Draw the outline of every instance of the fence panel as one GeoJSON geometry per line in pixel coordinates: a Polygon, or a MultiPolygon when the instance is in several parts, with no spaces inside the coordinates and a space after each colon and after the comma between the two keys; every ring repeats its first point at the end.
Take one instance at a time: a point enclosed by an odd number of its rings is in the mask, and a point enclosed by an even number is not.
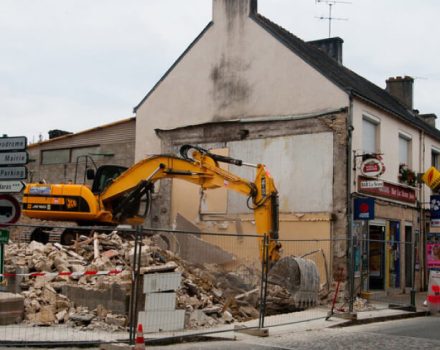
{"type": "MultiPolygon", "coordinates": [[[[327,302],[332,295],[331,259],[331,247],[332,241],[328,240],[280,240],[283,250],[283,258],[279,263],[283,268],[275,272],[277,265],[268,273],[268,280],[267,303],[264,325],[268,327],[291,323],[302,322],[315,319],[328,317],[329,307],[327,302]],[[282,274],[289,284],[281,280],[282,274]]],[[[341,287],[340,297],[343,296],[343,287],[341,287]]]]}
{"type": "MultiPolygon", "coordinates": [[[[133,240],[121,238],[131,232],[121,232],[117,234],[106,229],[89,237],[90,228],[74,228],[78,242],[72,246],[64,246],[58,243],[61,231],[72,227],[55,227],[56,234],[52,232],[45,237],[51,241],[45,244],[34,241],[28,242],[34,228],[33,226],[20,225],[12,228],[10,240],[5,246],[5,266],[0,291],[0,344],[19,344],[45,346],[76,344],[89,345],[128,339],[127,294],[131,288],[132,280],[130,269],[130,252],[133,246],[133,240]]],[[[39,231],[40,238],[47,232],[39,231]]],[[[55,228],[46,226],[46,231],[55,228]]]]}
{"type": "Polygon", "coordinates": [[[150,231],[149,235],[156,233],[150,238],[160,250],[155,252],[160,253],[162,261],[151,263],[140,269],[142,281],[142,292],[143,303],[139,303],[138,316],[146,333],[154,333],[161,332],[162,337],[182,331],[194,333],[210,332],[214,328],[220,331],[230,331],[236,323],[258,320],[259,316],[262,271],[258,243],[261,237],[250,235],[236,235],[216,233],[196,233],[180,231],[150,231]]]}
{"type": "MultiPolygon", "coordinates": [[[[89,344],[118,341],[133,342],[138,323],[142,323],[146,338],[165,338],[191,334],[198,335],[233,331],[236,326],[252,328],[269,327],[326,318],[332,308],[336,312],[349,312],[351,305],[355,312],[393,305],[408,305],[410,294],[401,294],[402,288],[389,288],[391,281],[397,287],[396,279],[391,278],[391,255],[386,255],[387,277],[381,290],[374,288],[376,269],[364,263],[358,275],[353,275],[356,284],[352,290],[348,284],[346,271],[339,275],[332,268],[332,254],[335,245],[350,247],[351,242],[344,240],[282,240],[283,257],[295,257],[268,269],[262,265],[260,248],[261,236],[226,233],[207,233],[150,229],[136,230],[103,231],[90,236],[86,235],[88,228],[79,228],[72,247],[53,243],[23,243],[23,229],[6,245],[5,273],[0,295],[0,320],[7,320],[0,324],[0,344],[50,345],[89,344]]],[[[368,247],[371,262],[375,247],[386,247],[389,242],[381,241],[356,242],[355,247],[368,247]]],[[[408,243],[394,242],[394,250],[402,256],[410,256],[408,243]]],[[[394,267],[401,267],[403,263],[401,259],[394,267]]],[[[347,257],[347,269],[351,259],[347,257]]],[[[48,240],[56,238],[54,233],[48,240]]]]}

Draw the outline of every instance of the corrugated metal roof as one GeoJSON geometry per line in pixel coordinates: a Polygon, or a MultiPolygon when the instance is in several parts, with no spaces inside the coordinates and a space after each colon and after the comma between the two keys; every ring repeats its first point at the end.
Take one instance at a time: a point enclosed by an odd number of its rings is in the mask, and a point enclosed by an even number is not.
{"type": "Polygon", "coordinates": [[[86,136],[89,134],[97,132],[102,130],[111,128],[125,123],[129,123],[135,121],[137,117],[131,117],[114,122],[89,129],[76,133],[65,135],[55,138],[36,143],[28,145],[28,149],[29,148],[44,146],[48,145],[55,142],[58,143],[63,140],[71,140],[80,136],[86,136]]]}

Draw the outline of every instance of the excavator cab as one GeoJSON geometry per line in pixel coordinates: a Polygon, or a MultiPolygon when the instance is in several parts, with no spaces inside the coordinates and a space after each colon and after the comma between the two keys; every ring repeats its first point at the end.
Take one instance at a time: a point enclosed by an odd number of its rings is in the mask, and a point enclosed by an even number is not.
{"type": "Polygon", "coordinates": [[[110,185],[113,181],[115,179],[121,175],[125,171],[129,168],[121,166],[113,165],[104,165],[99,167],[95,173],[94,169],[87,169],[87,179],[93,180],[92,191],[94,194],[98,194],[102,193],[104,189],[110,185]]]}

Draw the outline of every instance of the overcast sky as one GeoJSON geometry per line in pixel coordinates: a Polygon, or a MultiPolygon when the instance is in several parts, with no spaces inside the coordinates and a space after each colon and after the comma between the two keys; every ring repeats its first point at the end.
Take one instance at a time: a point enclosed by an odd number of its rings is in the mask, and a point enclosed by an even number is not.
{"type": "MultiPolygon", "coordinates": [[[[48,130],[59,129],[76,132],[133,116],[133,109],[212,18],[211,0],[0,0],[0,133],[12,136],[27,136],[29,142],[37,141],[40,133],[46,140],[48,130]]],[[[440,0],[346,0],[350,4],[338,3],[332,6],[332,16],[347,20],[333,20],[331,36],[340,36],[344,41],[344,65],[383,88],[387,77],[402,75],[409,75],[415,78],[414,105],[422,113],[436,113],[440,118],[440,47],[438,18],[440,14],[440,0]]],[[[258,5],[260,13],[306,41],[328,37],[328,21],[318,19],[329,15],[328,4],[311,0],[259,0],[258,5]]]]}

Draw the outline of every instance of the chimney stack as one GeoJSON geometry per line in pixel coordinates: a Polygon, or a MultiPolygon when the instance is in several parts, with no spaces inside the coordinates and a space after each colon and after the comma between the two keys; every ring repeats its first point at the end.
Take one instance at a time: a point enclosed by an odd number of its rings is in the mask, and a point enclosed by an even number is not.
{"type": "Polygon", "coordinates": [[[229,22],[235,19],[239,19],[244,17],[248,17],[252,14],[257,14],[257,0],[213,0],[213,19],[214,23],[220,23],[225,21],[225,18],[229,22]]]}
{"type": "Polygon", "coordinates": [[[428,114],[419,114],[418,116],[428,124],[433,127],[435,128],[436,126],[436,121],[437,117],[436,114],[432,113],[428,114]]]}
{"type": "Polygon", "coordinates": [[[414,78],[407,76],[403,77],[397,76],[399,77],[392,77],[386,80],[386,91],[396,98],[406,107],[411,111],[413,110],[413,88],[414,78]]]}
{"type": "Polygon", "coordinates": [[[311,41],[307,42],[310,44],[317,47],[327,53],[327,55],[334,59],[340,64],[342,65],[343,59],[343,41],[344,40],[339,37],[335,37],[331,38],[328,38],[319,40],[311,41]]]}

